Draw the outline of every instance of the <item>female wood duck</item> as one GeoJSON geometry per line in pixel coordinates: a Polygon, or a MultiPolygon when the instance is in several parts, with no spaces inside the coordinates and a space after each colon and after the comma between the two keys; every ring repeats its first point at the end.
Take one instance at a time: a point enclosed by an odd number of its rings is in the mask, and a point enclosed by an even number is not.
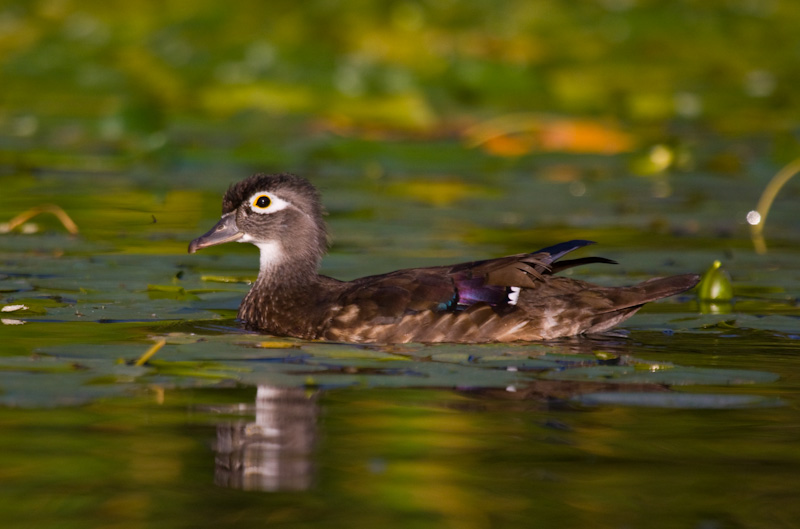
{"type": "Polygon", "coordinates": [[[607,330],[636,313],[645,303],[688,290],[698,282],[700,276],[693,274],[651,279],[630,287],[605,287],[554,275],[567,268],[590,263],[615,263],[608,259],[596,257],[559,261],[565,254],[592,243],[584,240],[567,241],[535,252],[454,265],[400,270],[345,282],[317,274],[318,267],[327,247],[327,235],[319,193],[306,179],[290,174],[257,174],[231,186],[223,198],[223,217],[208,233],[190,242],[189,252],[231,241],[252,243],[260,249],[260,269],[257,280],[241,304],[238,317],[248,328],[279,336],[365,343],[454,342],[464,343],[533,341],[607,330]]]}

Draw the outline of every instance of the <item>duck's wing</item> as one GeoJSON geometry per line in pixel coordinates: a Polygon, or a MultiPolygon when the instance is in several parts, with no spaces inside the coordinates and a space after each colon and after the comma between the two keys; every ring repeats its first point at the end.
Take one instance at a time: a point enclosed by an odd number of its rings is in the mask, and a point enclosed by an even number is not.
{"type": "Polygon", "coordinates": [[[425,342],[498,342],[542,340],[585,333],[604,332],[628,318],[646,303],[682,292],[694,286],[700,277],[692,274],[652,279],[630,287],[604,287],[565,277],[552,277],[553,273],[574,266],[591,263],[614,263],[608,259],[596,257],[559,261],[564,255],[591,242],[578,240],[559,244],[536,252],[452,266],[402,270],[388,274],[363,278],[344,285],[328,321],[329,325],[322,337],[333,340],[376,343],[425,342]]]}
{"type": "MultiPolygon", "coordinates": [[[[503,328],[516,327],[530,317],[516,306],[520,291],[544,283],[553,272],[581,264],[596,263],[614,263],[607,259],[596,257],[557,262],[567,253],[592,243],[576,239],[531,253],[447,266],[401,270],[381,275],[362,278],[345,284],[339,293],[330,317],[328,339],[344,339],[352,341],[408,341],[397,338],[415,333],[415,327],[427,327],[427,331],[418,330],[418,337],[426,337],[425,341],[448,341],[446,336],[430,339],[434,326],[442,332],[447,326],[464,327],[462,331],[484,327],[483,333],[498,325],[503,328]]],[[[483,336],[482,341],[493,341],[483,336]]]]}
{"type": "Polygon", "coordinates": [[[531,253],[514,255],[501,258],[460,264],[452,267],[449,271],[459,293],[459,304],[466,305],[481,301],[496,304],[512,303],[521,288],[531,288],[544,281],[546,277],[571,267],[594,263],[617,264],[612,260],[600,257],[592,257],[563,261],[559,261],[563,256],[577,249],[595,243],[585,240],[572,240],[542,249],[531,253]]]}
{"type": "Polygon", "coordinates": [[[499,307],[512,304],[516,293],[510,289],[532,288],[554,272],[578,265],[593,263],[615,263],[608,259],[597,257],[557,262],[563,256],[572,251],[592,243],[591,241],[575,240],[549,247],[532,253],[513,255],[494,259],[462,263],[456,265],[398,270],[387,274],[365,277],[348,283],[339,296],[339,303],[343,305],[355,304],[367,308],[377,316],[396,317],[406,313],[426,310],[441,311],[456,311],[480,302],[499,307]]]}

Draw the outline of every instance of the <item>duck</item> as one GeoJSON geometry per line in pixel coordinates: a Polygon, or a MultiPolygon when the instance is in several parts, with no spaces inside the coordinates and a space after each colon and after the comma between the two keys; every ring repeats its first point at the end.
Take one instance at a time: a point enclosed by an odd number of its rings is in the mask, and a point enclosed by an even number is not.
{"type": "Polygon", "coordinates": [[[587,240],[570,240],[532,252],[451,265],[404,269],[343,282],[317,273],[328,248],[328,236],[321,197],[317,189],[305,178],[289,173],[269,174],[258,173],[230,186],[222,200],[222,218],[206,233],[190,242],[188,253],[227,242],[251,243],[260,249],[260,266],[256,280],[241,302],[237,318],[246,329],[275,336],[362,344],[429,343],[495,343],[546,341],[569,336],[604,333],[636,313],[644,304],[686,291],[698,283],[699,275],[691,273],[647,280],[631,286],[607,287],[560,275],[565,269],[588,264],[617,264],[613,260],[600,257],[586,257],[564,260],[564,255],[594,243],[587,240]]]}

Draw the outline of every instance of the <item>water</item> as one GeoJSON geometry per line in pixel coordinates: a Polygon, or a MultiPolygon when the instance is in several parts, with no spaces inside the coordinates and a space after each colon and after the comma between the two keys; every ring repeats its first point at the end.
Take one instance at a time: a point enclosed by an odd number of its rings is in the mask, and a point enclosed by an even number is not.
{"type": "Polygon", "coordinates": [[[791,526],[797,521],[797,428],[786,419],[796,414],[784,408],[709,410],[601,406],[586,408],[566,405],[542,392],[524,395],[496,392],[367,388],[313,392],[261,388],[169,391],[162,397],[99,403],[81,408],[41,411],[6,410],[3,414],[4,513],[9,526],[157,525],[183,527],[251,527],[267,523],[294,528],[325,523],[337,527],[388,525],[396,527],[639,526],[791,526]],[[266,393],[274,401],[256,403],[266,393]]]}
{"type": "Polygon", "coordinates": [[[799,527],[800,347],[797,188],[793,180],[780,191],[766,222],[767,253],[756,253],[745,218],[772,176],[798,154],[793,128],[799,114],[791,89],[797,66],[791,47],[772,44],[795,31],[800,11],[790,4],[712,6],[702,13],[621,2],[525,5],[509,0],[486,6],[399,4],[387,9],[329,3],[233,10],[218,3],[175,3],[163,14],[127,4],[122,11],[92,4],[12,2],[0,9],[4,98],[0,102],[0,224],[36,206],[58,205],[79,227],[74,236],[49,212],[0,237],[0,329],[0,513],[4,526],[33,528],[140,527],[675,527],[799,527]],[[222,194],[230,183],[257,171],[288,171],[307,175],[322,193],[334,242],[321,272],[344,280],[405,267],[451,263],[529,251],[574,238],[599,242],[577,254],[609,257],[621,265],[591,265],[566,272],[605,285],[629,284],[654,276],[705,271],[718,259],[732,278],[732,302],[701,303],[692,292],[649,305],[612,334],[531,344],[362,346],[305,342],[244,332],[233,320],[259,259],[251,245],[230,244],[187,255],[187,243],[217,222],[222,194]],[[730,49],[748,49],[747,64],[730,49]]]}
{"type": "MultiPolygon", "coordinates": [[[[186,527],[317,526],[367,527],[672,526],[679,527],[792,526],[798,518],[798,348],[796,251],[781,247],[761,257],[749,250],[745,233],[726,240],[727,252],[708,246],[704,235],[653,235],[637,228],[642,213],[614,217],[628,227],[592,226],[589,235],[608,243],[590,250],[622,262],[618,267],[595,265],[575,274],[608,285],[703,268],[722,255],[738,294],[734,304],[704,315],[691,293],[654,304],[623,325],[621,336],[568,339],[549,344],[404,346],[379,348],[278,339],[242,332],[231,319],[258,262],[254,250],[240,244],[188,256],[185,243],[214,222],[220,190],[187,186],[165,191],[136,190],[134,178],[117,177],[88,186],[88,178],[45,175],[28,179],[30,192],[64,204],[84,230],[73,238],[43,218],[43,234],[3,236],[3,303],[30,307],[4,315],[0,421],[4,432],[0,463],[5,484],[1,510],[11,527],[83,527],[90,525],[186,527]],[[160,338],[167,342],[144,367],[130,365],[160,338]],[[88,191],[70,196],[73,185],[88,191]]],[[[514,252],[583,234],[583,228],[532,226],[540,216],[521,208],[519,226],[500,227],[499,212],[517,211],[518,189],[550,185],[515,179],[493,188],[493,197],[478,196],[433,208],[387,185],[354,187],[347,177],[319,177],[320,187],[331,189],[330,220],[336,243],[323,268],[329,274],[352,277],[412,264],[430,264],[514,252]]],[[[712,224],[728,222],[710,199],[684,213],[712,224]]],[[[699,183],[678,192],[687,195],[707,184],[699,183]]]]}

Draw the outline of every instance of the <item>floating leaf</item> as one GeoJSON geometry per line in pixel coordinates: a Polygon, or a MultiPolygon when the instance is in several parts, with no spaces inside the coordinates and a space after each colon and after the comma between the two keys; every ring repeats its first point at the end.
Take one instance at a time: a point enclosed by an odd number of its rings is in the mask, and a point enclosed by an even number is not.
{"type": "Polygon", "coordinates": [[[619,357],[618,355],[610,352],[600,351],[595,351],[594,354],[599,360],[605,361],[609,361],[618,359],[619,357]]]}
{"type": "Polygon", "coordinates": [[[2,312],[11,312],[23,310],[27,310],[29,309],[26,305],[22,304],[17,304],[15,305],[9,305],[3,306],[0,310],[2,312]]]}
{"type": "Polygon", "coordinates": [[[745,384],[768,383],[776,381],[779,377],[773,373],[758,371],[723,369],[709,369],[675,366],[668,369],[658,369],[654,371],[638,369],[634,366],[589,366],[557,371],[551,371],[542,375],[543,378],[555,380],[600,381],[611,381],[622,384],[627,383],[642,383],[665,384],[673,386],[688,385],[720,385],[724,386],[745,384]]]}
{"type": "Polygon", "coordinates": [[[631,170],[638,175],[656,175],[661,174],[672,166],[676,158],[676,154],[673,147],[662,144],[658,144],[650,147],[647,151],[640,154],[631,160],[631,170]]]}
{"type": "Polygon", "coordinates": [[[488,189],[453,178],[441,179],[414,179],[396,183],[390,186],[389,190],[392,194],[411,198],[438,207],[448,206],[469,197],[484,196],[489,193],[488,189]]]}
{"type": "Polygon", "coordinates": [[[189,300],[199,300],[200,298],[195,294],[187,292],[184,287],[176,285],[147,285],[148,297],[151,299],[166,299],[189,300]]]}
{"type": "Polygon", "coordinates": [[[186,293],[185,289],[181,286],[175,285],[156,285],[148,284],[147,289],[149,290],[147,291],[166,292],[184,294],[186,293]]]}
{"type": "Polygon", "coordinates": [[[617,127],[610,124],[598,121],[557,118],[533,114],[509,114],[480,123],[466,130],[464,134],[469,147],[481,147],[489,153],[499,156],[515,157],[537,151],[610,154],[630,151],[633,143],[631,136],[617,127]]]}
{"type": "Polygon", "coordinates": [[[227,276],[219,275],[202,275],[201,278],[202,281],[210,282],[229,283],[241,283],[250,284],[254,281],[252,277],[227,276]]]}
{"type": "Polygon", "coordinates": [[[215,362],[197,361],[174,361],[152,360],[147,364],[154,369],[155,374],[176,377],[208,378],[217,379],[233,379],[237,378],[239,374],[249,372],[250,368],[239,366],[227,366],[223,364],[215,362]]]}
{"type": "Polygon", "coordinates": [[[268,349],[280,349],[299,348],[301,344],[292,342],[284,341],[262,341],[257,344],[258,347],[268,349]]]}
{"type": "Polygon", "coordinates": [[[781,401],[775,398],[751,395],[711,394],[666,392],[661,393],[649,392],[610,392],[608,393],[591,393],[578,396],[574,400],[588,406],[613,405],[664,408],[697,409],[732,409],[758,407],[772,407],[782,405],[781,401]]]}

